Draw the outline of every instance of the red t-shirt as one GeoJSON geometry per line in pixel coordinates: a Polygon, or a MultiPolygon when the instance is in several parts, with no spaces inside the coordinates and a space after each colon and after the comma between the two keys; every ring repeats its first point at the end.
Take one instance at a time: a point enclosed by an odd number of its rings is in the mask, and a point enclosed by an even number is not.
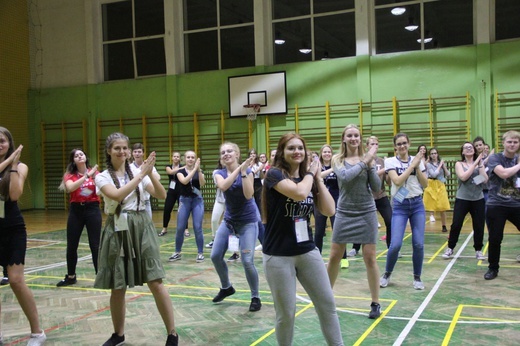
{"type": "MultiPolygon", "coordinates": [[[[95,184],[94,177],[86,179],[82,185],[74,191],[70,193],[70,203],[76,202],[80,203],[89,202],[100,202],[99,197],[96,193],[96,188],[95,184]]],[[[78,181],[76,180],[82,179],[83,176],[77,173],[75,174],[66,174],[64,178],[65,182],[69,180],[73,182],[78,181]]]]}

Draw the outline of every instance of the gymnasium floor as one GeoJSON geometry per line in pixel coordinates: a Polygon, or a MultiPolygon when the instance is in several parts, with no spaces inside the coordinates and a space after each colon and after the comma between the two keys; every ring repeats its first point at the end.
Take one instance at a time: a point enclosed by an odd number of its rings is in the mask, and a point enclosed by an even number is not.
{"type": "MultiPolygon", "coordinates": [[[[367,319],[370,301],[363,259],[359,256],[350,260],[350,268],[342,270],[334,288],[345,345],[520,345],[520,264],[515,260],[520,251],[520,233],[508,222],[502,248],[501,269],[497,279],[487,282],[483,278],[488,263],[475,260],[471,232],[471,221],[467,220],[453,259],[445,260],[441,257],[446,245],[447,233],[441,233],[439,216],[436,223],[426,224],[425,255],[422,278],[427,288],[423,291],[415,291],[412,286],[411,240],[408,231],[402,249],[403,258],[399,259],[389,287],[381,290],[382,317],[376,320],[367,319]]],[[[237,293],[216,306],[210,301],[219,290],[219,282],[207,251],[205,263],[195,263],[196,249],[193,233],[185,242],[182,261],[168,262],[174,246],[174,230],[170,228],[169,233],[160,239],[167,276],[165,281],[174,304],[176,323],[181,345],[276,345],[274,330],[274,308],[261,263],[261,252],[255,258],[260,277],[260,287],[263,306],[261,311],[254,313],[248,311],[250,297],[244,273],[240,262],[230,264],[230,276],[237,293]]],[[[29,240],[26,262],[26,279],[35,296],[42,324],[48,336],[47,345],[101,345],[113,331],[109,308],[109,292],[93,288],[94,275],[85,231],[79,249],[78,284],[58,289],[55,284],[66,274],[65,252],[66,244],[65,237],[66,211],[25,211],[24,215],[28,226],[29,240]]],[[[126,345],[164,345],[166,333],[150,293],[145,286],[127,290],[126,345]]],[[[29,330],[28,323],[8,286],[0,286],[4,345],[26,345],[29,330]]],[[[299,286],[294,345],[325,345],[314,309],[303,289],[299,286]]],[[[384,270],[386,250],[384,242],[378,243],[378,259],[380,270],[384,270]]],[[[206,213],[204,227],[206,244],[211,238],[209,227],[210,215],[206,213]]],[[[154,222],[160,231],[162,213],[154,212],[154,222]]],[[[330,232],[325,240],[324,261],[328,258],[330,237],[330,232]]],[[[175,226],[175,214],[170,224],[175,226]]]]}

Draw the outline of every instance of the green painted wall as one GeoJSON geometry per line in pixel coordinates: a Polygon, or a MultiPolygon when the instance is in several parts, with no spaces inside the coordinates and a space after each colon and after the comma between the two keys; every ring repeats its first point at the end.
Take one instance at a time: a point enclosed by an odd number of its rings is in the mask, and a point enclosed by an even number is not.
{"type": "MultiPolygon", "coordinates": [[[[86,119],[89,125],[90,153],[94,150],[95,126],[97,119],[137,118],[145,115],[150,117],[201,114],[219,114],[221,110],[228,111],[228,96],[227,85],[229,76],[286,70],[288,99],[288,107],[323,107],[327,101],[332,105],[362,102],[391,101],[393,96],[399,100],[414,99],[426,99],[431,95],[435,98],[466,95],[468,91],[471,97],[471,136],[482,135],[486,138],[493,138],[493,99],[496,89],[500,92],[520,91],[520,40],[494,44],[380,55],[371,57],[366,56],[322,61],[206,72],[128,81],[113,82],[86,86],[30,91],[31,128],[39,128],[41,120],[48,123],[86,119]]],[[[266,150],[262,145],[265,141],[265,122],[259,118],[253,139],[259,151],[266,150]]],[[[285,117],[270,117],[270,127],[284,129],[287,125],[285,117]]],[[[465,113],[448,113],[439,116],[465,118],[465,113]]],[[[364,124],[373,123],[369,111],[364,117],[364,124]]],[[[33,180],[32,185],[36,191],[41,189],[41,183],[33,180]]],[[[43,207],[43,202],[38,200],[35,207],[43,207]]]]}

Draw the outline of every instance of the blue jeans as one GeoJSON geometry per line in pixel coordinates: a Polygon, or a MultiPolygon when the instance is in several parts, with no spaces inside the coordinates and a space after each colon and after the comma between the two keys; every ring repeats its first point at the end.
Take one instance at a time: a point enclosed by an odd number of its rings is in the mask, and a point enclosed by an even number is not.
{"type": "Polygon", "coordinates": [[[216,232],[213,245],[211,252],[211,259],[218,274],[221,282],[221,288],[228,288],[232,285],[229,279],[228,267],[224,258],[226,252],[228,248],[229,236],[235,233],[239,238],[239,244],[242,260],[241,260],[251,292],[251,297],[259,297],[259,282],[258,273],[254,264],[254,256],[256,240],[258,236],[258,222],[246,223],[223,221],[216,232]]]}
{"type": "Polygon", "coordinates": [[[407,198],[401,203],[393,199],[393,208],[391,226],[391,240],[387,255],[386,268],[386,272],[391,273],[394,268],[398,258],[398,254],[402,246],[405,230],[408,220],[410,220],[412,235],[412,239],[413,253],[412,258],[414,275],[421,275],[424,256],[425,211],[422,196],[411,198],[407,198]]]}
{"type": "Polygon", "coordinates": [[[193,228],[195,234],[195,238],[198,250],[198,253],[203,253],[203,243],[204,243],[202,226],[204,213],[204,202],[201,196],[191,197],[180,196],[179,201],[179,205],[177,217],[177,226],[175,248],[175,252],[179,253],[181,252],[184,239],[184,231],[188,224],[188,220],[190,213],[192,214],[193,228]]]}

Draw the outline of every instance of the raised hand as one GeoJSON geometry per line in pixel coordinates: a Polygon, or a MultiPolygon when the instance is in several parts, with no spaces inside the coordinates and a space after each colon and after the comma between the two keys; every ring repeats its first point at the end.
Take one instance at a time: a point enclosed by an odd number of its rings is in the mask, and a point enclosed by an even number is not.
{"type": "Polygon", "coordinates": [[[424,155],[421,151],[419,151],[414,158],[411,163],[411,166],[414,168],[419,168],[424,155]]]}
{"type": "Polygon", "coordinates": [[[150,175],[152,172],[155,165],[156,159],[156,155],[155,151],[154,151],[150,153],[146,160],[144,160],[144,161],[140,168],[143,175],[150,175]]]}
{"type": "Polygon", "coordinates": [[[12,153],[8,159],[9,161],[10,159],[11,164],[15,166],[18,164],[20,159],[23,147],[23,145],[19,145],[19,147],[12,153]]]}
{"type": "Polygon", "coordinates": [[[98,170],[98,165],[96,164],[95,166],[90,169],[87,173],[89,177],[92,177],[98,170]]]}

